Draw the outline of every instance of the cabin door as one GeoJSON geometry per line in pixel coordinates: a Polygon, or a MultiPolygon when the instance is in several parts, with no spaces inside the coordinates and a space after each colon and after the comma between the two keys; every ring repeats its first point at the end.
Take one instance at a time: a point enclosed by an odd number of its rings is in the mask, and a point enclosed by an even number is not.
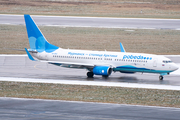
{"type": "Polygon", "coordinates": [[[155,58],[153,62],[153,67],[157,67],[157,58],[155,58]]]}

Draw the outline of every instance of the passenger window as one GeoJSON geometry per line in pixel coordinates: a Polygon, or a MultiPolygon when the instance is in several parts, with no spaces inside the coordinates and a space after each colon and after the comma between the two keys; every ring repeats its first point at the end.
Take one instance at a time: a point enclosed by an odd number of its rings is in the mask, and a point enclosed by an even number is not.
{"type": "Polygon", "coordinates": [[[163,63],[172,63],[172,61],[168,61],[164,60],[163,63]]]}

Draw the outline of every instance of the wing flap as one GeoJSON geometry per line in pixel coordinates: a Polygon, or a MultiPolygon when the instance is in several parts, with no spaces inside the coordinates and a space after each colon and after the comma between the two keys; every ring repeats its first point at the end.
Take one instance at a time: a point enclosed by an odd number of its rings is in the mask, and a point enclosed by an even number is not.
{"type": "Polygon", "coordinates": [[[92,68],[96,65],[90,64],[82,63],[84,64],[80,63],[78,63],[66,62],[52,61],[41,61],[39,62],[44,62],[55,65],[63,67],[72,68],[89,68],[87,69],[92,68]]]}

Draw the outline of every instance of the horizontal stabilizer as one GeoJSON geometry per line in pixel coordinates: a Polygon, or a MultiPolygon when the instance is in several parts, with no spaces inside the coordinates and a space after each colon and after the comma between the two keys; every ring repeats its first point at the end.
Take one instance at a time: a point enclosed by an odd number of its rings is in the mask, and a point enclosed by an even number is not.
{"type": "Polygon", "coordinates": [[[35,61],[36,61],[31,55],[27,49],[26,47],[25,50],[30,60],[35,61]]]}

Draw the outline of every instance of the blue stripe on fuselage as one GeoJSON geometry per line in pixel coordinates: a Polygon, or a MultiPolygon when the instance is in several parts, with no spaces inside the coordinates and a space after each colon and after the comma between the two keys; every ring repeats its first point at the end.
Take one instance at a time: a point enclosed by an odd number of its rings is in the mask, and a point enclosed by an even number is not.
{"type": "Polygon", "coordinates": [[[154,73],[168,73],[173,71],[167,70],[157,70],[144,68],[140,68],[130,65],[126,65],[124,66],[119,66],[113,69],[113,71],[117,71],[130,72],[141,72],[154,73]]]}

